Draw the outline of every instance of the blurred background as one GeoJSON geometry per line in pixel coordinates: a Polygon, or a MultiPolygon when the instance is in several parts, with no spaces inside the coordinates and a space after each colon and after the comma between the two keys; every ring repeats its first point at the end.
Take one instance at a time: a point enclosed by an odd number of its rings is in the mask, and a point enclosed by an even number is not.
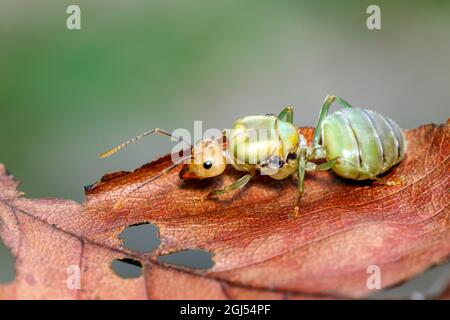
{"type": "MultiPolygon", "coordinates": [[[[159,127],[171,130],[178,128],[193,129],[193,120],[203,120],[204,128],[228,128],[237,117],[253,114],[277,113],[286,105],[295,106],[295,122],[300,126],[314,126],[323,98],[330,93],[341,96],[354,105],[373,109],[396,120],[405,129],[428,123],[444,123],[449,116],[450,60],[450,0],[351,1],[272,1],[258,0],[196,1],[138,0],[118,1],[104,0],[64,1],[0,0],[0,159],[21,183],[20,189],[30,197],[57,197],[83,201],[82,186],[92,183],[107,172],[133,169],[171,150],[172,144],[166,137],[152,137],[107,160],[98,160],[99,152],[151,128],[159,127]],[[371,3],[381,6],[381,31],[366,28],[367,8],[371,3]],[[66,8],[73,3],[81,7],[81,30],[68,30],[66,8]]],[[[0,242],[0,261],[5,261],[8,253],[0,242]]],[[[10,271],[0,267],[0,278],[10,271]]]]}

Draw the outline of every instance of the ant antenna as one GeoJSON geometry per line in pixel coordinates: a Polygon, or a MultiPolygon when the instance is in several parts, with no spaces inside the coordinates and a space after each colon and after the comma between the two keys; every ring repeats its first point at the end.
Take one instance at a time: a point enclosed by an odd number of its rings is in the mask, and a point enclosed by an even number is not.
{"type": "Polygon", "coordinates": [[[185,140],[184,140],[180,137],[176,137],[174,136],[169,132],[165,130],[159,128],[155,128],[155,129],[150,130],[138,136],[118,145],[107,151],[100,154],[100,158],[104,158],[108,157],[124,148],[129,145],[149,135],[154,134],[158,134],[168,136],[172,138],[172,140],[176,140],[185,142],[190,146],[191,144],[185,140]]]}
{"type": "Polygon", "coordinates": [[[118,200],[114,206],[115,210],[116,209],[121,205],[123,201],[128,195],[137,191],[153,181],[159,178],[168,173],[178,166],[179,164],[188,159],[191,159],[191,155],[189,155],[181,158],[168,167],[164,169],[159,173],[149,178],[131,190],[127,192],[118,200]]]}

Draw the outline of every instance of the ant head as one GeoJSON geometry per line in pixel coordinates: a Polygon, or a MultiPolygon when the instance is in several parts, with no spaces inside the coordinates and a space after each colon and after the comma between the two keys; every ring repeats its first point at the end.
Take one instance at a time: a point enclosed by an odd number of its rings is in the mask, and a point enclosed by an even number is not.
{"type": "Polygon", "coordinates": [[[208,139],[199,142],[193,147],[191,161],[190,163],[184,165],[179,173],[179,177],[182,179],[202,179],[217,176],[223,173],[226,167],[226,160],[223,149],[222,142],[208,139]]]}

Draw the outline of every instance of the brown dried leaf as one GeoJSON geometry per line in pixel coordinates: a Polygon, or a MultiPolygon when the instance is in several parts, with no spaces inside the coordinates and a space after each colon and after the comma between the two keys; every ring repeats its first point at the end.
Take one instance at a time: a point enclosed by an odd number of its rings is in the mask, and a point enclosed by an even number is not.
{"type": "Polygon", "coordinates": [[[447,287],[445,291],[440,295],[439,299],[442,300],[450,300],[450,286],[448,287],[447,287]]]}
{"type": "MultiPolygon", "coordinates": [[[[238,174],[231,169],[221,178],[193,183],[182,183],[174,173],[157,180],[127,197],[119,209],[114,208],[114,203],[135,185],[158,172],[169,164],[170,158],[166,156],[131,173],[125,172],[108,175],[88,190],[86,202],[80,204],[67,200],[22,198],[16,188],[17,184],[0,164],[0,235],[16,257],[16,281],[0,287],[0,299],[46,298],[93,299],[119,298],[155,299],[196,298],[202,299],[299,298],[317,298],[364,297],[372,292],[366,286],[368,265],[380,266],[383,288],[406,280],[433,265],[445,261],[450,254],[449,202],[450,170],[450,122],[440,126],[427,125],[406,132],[409,145],[407,158],[387,174],[387,179],[402,177],[407,183],[403,186],[389,187],[343,180],[328,172],[310,174],[307,178],[299,218],[290,219],[297,192],[295,181],[288,180],[279,182],[266,177],[258,177],[245,189],[215,201],[203,199],[207,192],[237,178],[238,174]],[[161,243],[158,249],[150,253],[133,252],[123,246],[118,236],[126,226],[149,221],[159,227],[161,243]],[[208,271],[198,271],[168,266],[157,262],[157,256],[190,248],[199,248],[212,253],[216,265],[208,271]],[[111,267],[112,259],[129,257],[142,262],[144,273],[139,279],[124,279],[115,274],[111,267]],[[69,265],[81,266],[81,290],[70,290],[66,284],[69,265]]],[[[312,129],[306,128],[300,131],[311,139],[312,129]]]]}

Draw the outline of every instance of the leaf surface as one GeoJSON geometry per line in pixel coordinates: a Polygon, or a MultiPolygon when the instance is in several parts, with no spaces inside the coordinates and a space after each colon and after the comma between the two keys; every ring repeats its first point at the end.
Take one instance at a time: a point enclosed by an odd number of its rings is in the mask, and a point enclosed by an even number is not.
{"type": "MultiPolygon", "coordinates": [[[[292,218],[297,191],[296,180],[277,181],[261,176],[257,177],[243,190],[212,200],[205,199],[205,195],[211,190],[232,182],[242,174],[230,169],[221,177],[195,182],[181,182],[175,171],[128,195],[127,191],[171,164],[167,155],[134,171],[109,174],[87,189],[85,202],[81,204],[69,200],[49,199],[26,199],[17,189],[17,184],[0,164],[0,235],[16,259],[16,280],[0,287],[0,299],[66,298],[71,299],[243,299],[362,298],[372,293],[367,284],[369,266],[380,267],[382,288],[400,283],[449,258],[450,254],[449,201],[450,173],[450,131],[448,122],[444,125],[426,125],[406,132],[408,151],[405,160],[386,174],[385,180],[403,178],[405,185],[389,187],[370,183],[344,180],[329,172],[308,173],[298,218],[292,218]],[[127,226],[147,222],[158,226],[161,243],[156,250],[146,253],[132,251],[124,246],[119,235],[127,226]],[[214,266],[206,271],[174,267],[159,262],[157,257],[187,249],[202,249],[213,254],[214,266]],[[113,259],[130,258],[142,262],[143,275],[134,279],[123,279],[114,272],[111,266],[113,259]],[[66,284],[71,281],[73,265],[81,270],[81,290],[73,290],[66,284]]],[[[301,128],[301,133],[310,140],[314,130],[310,128],[301,128]]]]}

